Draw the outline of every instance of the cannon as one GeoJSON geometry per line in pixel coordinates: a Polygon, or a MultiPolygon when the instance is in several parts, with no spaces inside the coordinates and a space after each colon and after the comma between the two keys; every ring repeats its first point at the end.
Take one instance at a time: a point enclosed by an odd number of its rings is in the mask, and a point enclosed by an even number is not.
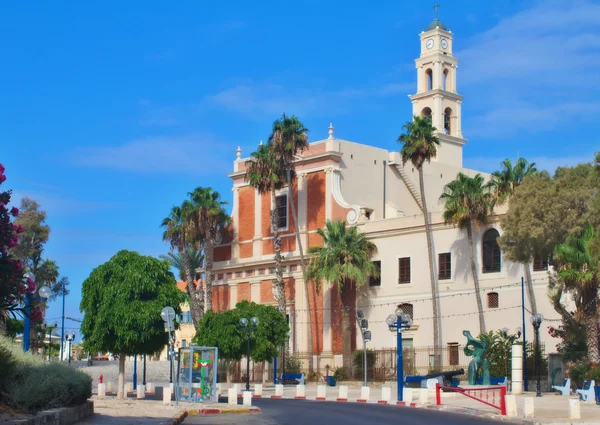
{"type": "Polygon", "coordinates": [[[444,386],[452,386],[452,379],[456,376],[464,374],[464,369],[460,369],[456,370],[429,374],[423,377],[423,379],[426,383],[428,379],[436,379],[441,380],[440,384],[444,386]]]}

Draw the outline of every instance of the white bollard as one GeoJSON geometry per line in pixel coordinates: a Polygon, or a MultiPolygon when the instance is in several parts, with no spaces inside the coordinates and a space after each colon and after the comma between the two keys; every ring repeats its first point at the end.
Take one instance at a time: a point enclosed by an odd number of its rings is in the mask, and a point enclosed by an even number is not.
{"type": "Polygon", "coordinates": [[[174,383],[170,383],[169,386],[169,387],[171,391],[171,393],[174,393],[174,383]]]}
{"type": "Polygon", "coordinates": [[[144,399],[145,397],[145,386],[143,385],[138,385],[136,389],[137,391],[137,399],[144,399]]]}
{"type": "Polygon", "coordinates": [[[154,394],[155,392],[155,384],[153,383],[147,383],[146,386],[146,393],[150,394],[154,394]]]}
{"type": "Polygon", "coordinates": [[[389,387],[382,387],[381,400],[383,402],[389,403],[391,399],[391,388],[389,387]]]}
{"type": "Polygon", "coordinates": [[[172,392],[170,388],[171,387],[163,387],[163,404],[171,405],[171,398],[172,392]]]}
{"type": "Polygon", "coordinates": [[[106,393],[113,393],[113,383],[112,381],[108,381],[106,384],[106,393]]]}
{"type": "Polygon", "coordinates": [[[419,389],[419,402],[421,405],[425,405],[428,404],[428,389],[426,388],[424,388],[419,389]]]}
{"type": "Polygon", "coordinates": [[[233,383],[233,387],[236,391],[236,394],[241,394],[241,384],[239,383],[235,383],[234,385],[233,383]]]}
{"type": "Polygon", "coordinates": [[[413,399],[413,393],[411,388],[403,388],[403,401],[406,403],[412,403],[413,399]]]}
{"type": "Polygon", "coordinates": [[[327,385],[318,385],[317,388],[317,400],[325,400],[326,398],[327,385]]]}
{"type": "Polygon", "coordinates": [[[580,400],[576,399],[569,399],[569,418],[572,419],[580,419],[581,417],[580,404],[580,400]]]}
{"type": "Polygon", "coordinates": [[[345,400],[347,400],[348,396],[348,386],[344,385],[340,385],[339,388],[339,394],[338,399],[345,400]]]}
{"type": "Polygon", "coordinates": [[[523,345],[512,345],[512,370],[511,374],[512,384],[512,394],[523,394],[523,345]]]}
{"type": "Polygon", "coordinates": [[[524,417],[527,418],[534,417],[534,398],[532,397],[525,397],[524,400],[524,417]]]}
{"type": "Polygon", "coordinates": [[[98,386],[98,396],[101,397],[105,397],[106,395],[106,384],[104,383],[99,383],[98,386]]]}
{"type": "Polygon", "coordinates": [[[366,387],[364,386],[362,387],[361,388],[361,394],[360,399],[363,400],[368,401],[370,398],[370,387],[366,387]]]}
{"type": "Polygon", "coordinates": [[[276,384],[275,387],[275,396],[280,397],[284,396],[283,395],[283,385],[281,384],[276,384]]]}
{"type": "Polygon", "coordinates": [[[297,385],[296,388],[296,394],[295,398],[300,399],[304,399],[306,398],[305,385],[297,385]]]}
{"type": "Polygon", "coordinates": [[[517,409],[516,396],[514,395],[506,395],[505,398],[506,410],[508,418],[509,417],[517,417],[518,414],[517,409]]]}
{"type": "Polygon", "coordinates": [[[254,395],[258,397],[262,397],[263,392],[263,388],[262,384],[255,384],[254,389],[254,395]]]}
{"type": "Polygon", "coordinates": [[[252,392],[250,391],[244,391],[243,394],[243,405],[246,406],[252,406],[252,392]]]}
{"type": "Polygon", "coordinates": [[[128,393],[132,393],[133,391],[133,386],[132,382],[127,382],[126,385],[126,392],[128,393]]]}
{"type": "Polygon", "coordinates": [[[236,389],[235,387],[233,388],[229,388],[228,391],[228,404],[231,405],[237,405],[238,403],[238,394],[236,389]]]}

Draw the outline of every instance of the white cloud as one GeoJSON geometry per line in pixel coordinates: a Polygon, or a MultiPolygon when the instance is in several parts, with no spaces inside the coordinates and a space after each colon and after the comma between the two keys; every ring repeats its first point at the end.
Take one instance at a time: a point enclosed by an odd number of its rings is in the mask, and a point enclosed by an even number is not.
{"type": "Polygon", "coordinates": [[[49,216],[66,215],[75,215],[91,211],[95,211],[101,209],[113,209],[122,207],[126,204],[115,202],[97,201],[93,201],[73,198],[69,196],[62,194],[58,191],[51,190],[47,190],[43,192],[35,190],[14,190],[11,199],[11,205],[18,206],[24,197],[28,197],[38,202],[43,210],[47,211],[49,216]]]}
{"type": "Polygon", "coordinates": [[[117,146],[91,146],[79,148],[70,154],[72,162],[76,165],[111,168],[146,174],[174,174],[181,173],[195,175],[200,175],[231,168],[231,163],[227,154],[233,152],[235,148],[225,149],[218,149],[218,147],[227,148],[229,144],[209,136],[179,138],[169,137],[155,137],[133,140],[117,146]]]}

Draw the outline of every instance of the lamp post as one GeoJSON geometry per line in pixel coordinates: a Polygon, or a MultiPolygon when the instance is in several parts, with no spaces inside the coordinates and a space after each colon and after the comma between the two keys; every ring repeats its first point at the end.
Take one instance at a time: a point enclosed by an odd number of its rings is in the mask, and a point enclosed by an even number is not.
{"type": "Polygon", "coordinates": [[[169,348],[168,348],[170,364],[170,377],[169,382],[172,383],[173,381],[173,358],[174,350],[172,332],[174,328],[175,311],[172,307],[168,306],[161,309],[161,317],[165,323],[169,334],[169,348]]]}
{"type": "Polygon", "coordinates": [[[257,317],[252,317],[249,322],[246,318],[240,319],[240,326],[247,331],[247,368],[246,387],[246,391],[250,390],[249,380],[250,381],[250,349],[251,333],[255,330],[258,325],[259,321],[257,317]]]}
{"type": "Polygon", "coordinates": [[[58,328],[58,323],[56,322],[53,324],[45,324],[44,327],[46,329],[44,330],[49,329],[49,338],[48,357],[49,362],[51,359],[51,351],[52,345],[51,347],[52,341],[52,331],[58,328]]]}
{"type": "MultiPolygon", "coordinates": [[[[51,289],[46,286],[41,286],[38,291],[39,297],[34,297],[33,294],[26,290],[25,301],[24,328],[23,333],[23,351],[25,352],[29,351],[30,346],[31,308],[31,301],[46,301],[51,294],[51,289]]],[[[29,280],[35,282],[35,277],[33,273],[29,272],[24,275],[24,282],[27,282],[29,280]]]]}
{"type": "Polygon", "coordinates": [[[367,385],[367,360],[366,343],[371,340],[371,331],[368,331],[368,320],[364,316],[362,309],[358,308],[356,310],[356,317],[357,323],[361,331],[362,338],[363,342],[363,369],[364,381],[363,383],[366,388],[367,385]]]}
{"type": "Polygon", "coordinates": [[[535,369],[537,382],[536,389],[536,397],[542,397],[541,388],[540,365],[540,358],[541,356],[539,344],[539,329],[543,320],[543,315],[539,313],[531,317],[531,322],[534,328],[535,332],[535,349],[536,353],[535,364],[535,369]]]}
{"type": "Polygon", "coordinates": [[[75,340],[76,336],[75,332],[73,332],[70,334],[67,333],[66,338],[69,344],[68,345],[68,362],[70,365],[71,361],[71,350],[72,342],[75,340]]]}
{"type": "Polygon", "coordinates": [[[397,401],[403,401],[403,389],[404,385],[403,381],[404,377],[403,368],[402,343],[402,331],[409,328],[412,324],[412,318],[399,307],[391,314],[386,318],[386,322],[390,330],[396,330],[397,338],[397,401]]]}

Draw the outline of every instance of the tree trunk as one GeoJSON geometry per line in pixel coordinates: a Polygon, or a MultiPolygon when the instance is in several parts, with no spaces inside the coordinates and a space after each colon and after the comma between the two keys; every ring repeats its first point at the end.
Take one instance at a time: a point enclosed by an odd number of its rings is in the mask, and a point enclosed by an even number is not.
{"type": "Polygon", "coordinates": [[[533,315],[537,314],[537,308],[531,273],[531,262],[524,263],[525,273],[525,278],[528,295],[530,303],[531,313],[533,315]]]}
{"type": "Polygon", "coordinates": [[[212,288],[214,277],[212,272],[213,268],[214,248],[216,236],[215,233],[217,229],[211,228],[204,248],[204,255],[205,277],[205,307],[206,311],[212,311],[212,288]]]}
{"type": "Polygon", "coordinates": [[[117,399],[125,399],[126,395],[124,385],[125,364],[125,360],[126,356],[125,353],[119,353],[119,372],[117,390],[117,399]]]}
{"type": "Polygon", "coordinates": [[[440,312],[439,297],[439,291],[438,284],[435,273],[434,248],[431,225],[429,218],[425,194],[424,175],[422,166],[418,168],[421,197],[422,202],[426,235],[429,263],[430,286],[431,290],[433,315],[433,332],[434,354],[434,371],[441,371],[441,351],[442,345],[440,312]]]}
{"type": "Polygon", "coordinates": [[[6,334],[6,318],[0,317],[0,336],[5,336],[6,334]]]}
{"type": "Polygon", "coordinates": [[[599,341],[597,300],[598,292],[595,286],[591,288],[586,288],[584,299],[584,312],[587,341],[588,358],[590,363],[600,363],[600,358],[599,341]]]}
{"type": "MultiPolygon", "coordinates": [[[[286,318],[286,305],[282,263],[283,257],[281,254],[281,239],[278,232],[278,227],[279,217],[277,209],[273,208],[270,212],[271,220],[271,225],[274,237],[273,240],[274,253],[275,269],[276,278],[273,284],[275,288],[275,298],[278,304],[279,309],[286,318]]],[[[274,190],[271,190],[272,198],[272,205],[274,205],[274,190]]]]}
{"type": "Polygon", "coordinates": [[[313,352],[312,326],[311,310],[310,307],[309,286],[306,277],[306,266],[299,228],[298,218],[296,206],[292,195],[291,182],[291,169],[289,166],[287,170],[288,192],[288,201],[292,208],[292,214],[295,225],[295,233],[300,257],[303,276],[306,309],[307,315],[307,324],[308,330],[307,334],[308,356],[308,367],[309,373],[312,373],[314,369],[313,352]]]}
{"type": "Polygon", "coordinates": [[[342,305],[342,344],[343,366],[350,375],[352,372],[352,342],[351,321],[350,312],[351,308],[349,300],[350,300],[350,286],[345,281],[343,286],[339,292],[341,297],[342,305]]]}
{"type": "Polygon", "coordinates": [[[477,270],[476,261],[474,250],[472,232],[472,224],[470,220],[469,220],[466,225],[468,239],[469,251],[471,263],[471,269],[473,277],[474,287],[476,298],[478,310],[479,317],[480,333],[486,333],[485,320],[483,310],[483,304],[482,304],[480,288],[477,270]]]}
{"type": "Polygon", "coordinates": [[[183,258],[184,271],[186,279],[188,293],[190,297],[190,311],[195,329],[198,329],[198,325],[204,314],[202,291],[202,287],[197,288],[194,282],[195,272],[191,270],[191,266],[190,264],[187,250],[184,248],[183,250],[179,250],[180,254],[184,252],[183,258]]]}
{"type": "Polygon", "coordinates": [[[225,361],[226,367],[226,382],[228,385],[231,384],[231,360],[227,360],[225,361]]]}

